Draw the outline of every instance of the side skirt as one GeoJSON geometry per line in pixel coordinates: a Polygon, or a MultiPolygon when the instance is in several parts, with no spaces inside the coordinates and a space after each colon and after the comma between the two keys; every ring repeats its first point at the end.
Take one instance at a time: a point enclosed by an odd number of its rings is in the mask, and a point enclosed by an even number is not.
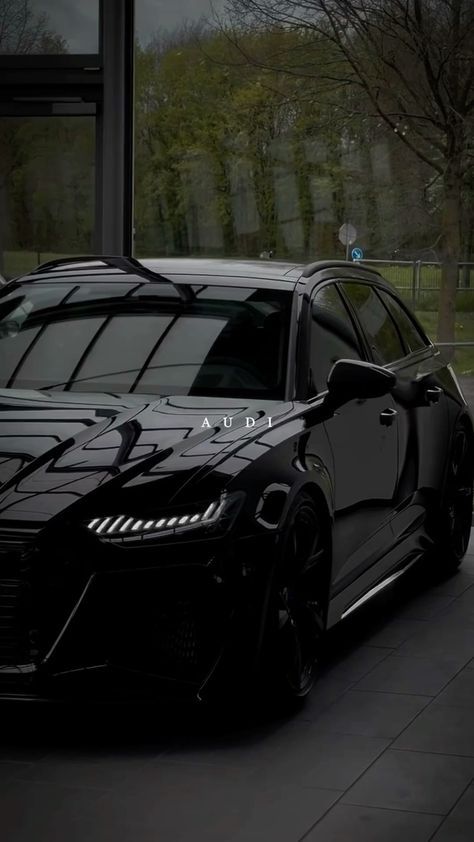
{"type": "Polygon", "coordinates": [[[327,628],[330,628],[364,604],[394,582],[423,557],[432,546],[432,542],[424,530],[415,536],[410,536],[405,545],[405,552],[401,551],[400,545],[395,547],[374,565],[367,570],[346,588],[332,597],[329,604],[327,628]]]}
{"type": "Polygon", "coordinates": [[[421,555],[416,555],[415,558],[410,561],[402,568],[389,576],[376,585],[354,603],[347,608],[341,615],[341,619],[343,619],[359,608],[377,594],[389,586],[412,567],[419,559],[421,555]]]}

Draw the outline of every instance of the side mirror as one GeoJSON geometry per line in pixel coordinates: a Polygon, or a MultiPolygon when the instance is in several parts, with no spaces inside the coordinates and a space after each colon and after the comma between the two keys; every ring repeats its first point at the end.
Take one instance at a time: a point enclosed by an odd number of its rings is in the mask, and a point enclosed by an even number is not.
{"type": "Polygon", "coordinates": [[[340,405],[352,399],[361,399],[382,396],[389,393],[396,384],[396,375],[380,366],[358,360],[346,359],[340,359],[332,366],[327,381],[329,402],[340,405]]]}

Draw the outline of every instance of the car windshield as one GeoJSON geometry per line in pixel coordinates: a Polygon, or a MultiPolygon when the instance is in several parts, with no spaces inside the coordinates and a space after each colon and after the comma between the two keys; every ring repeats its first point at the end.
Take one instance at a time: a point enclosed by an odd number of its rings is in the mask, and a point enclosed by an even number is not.
{"type": "Polygon", "coordinates": [[[197,395],[243,397],[282,398],[284,394],[291,301],[291,291],[220,285],[187,286],[184,296],[170,284],[87,281],[82,278],[80,284],[59,280],[10,285],[0,291],[0,388],[96,392],[197,395]]]}

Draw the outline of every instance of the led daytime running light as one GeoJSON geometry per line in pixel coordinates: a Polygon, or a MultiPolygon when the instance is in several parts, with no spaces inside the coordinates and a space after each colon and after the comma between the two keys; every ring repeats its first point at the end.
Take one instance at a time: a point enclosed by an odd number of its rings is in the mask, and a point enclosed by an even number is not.
{"type": "Polygon", "coordinates": [[[188,528],[213,523],[218,519],[225,505],[225,498],[211,503],[203,513],[176,515],[168,517],[162,517],[156,520],[129,517],[125,515],[100,517],[92,519],[87,525],[88,529],[96,534],[106,538],[121,538],[129,535],[139,537],[147,533],[152,534],[163,532],[187,529],[188,528]]]}

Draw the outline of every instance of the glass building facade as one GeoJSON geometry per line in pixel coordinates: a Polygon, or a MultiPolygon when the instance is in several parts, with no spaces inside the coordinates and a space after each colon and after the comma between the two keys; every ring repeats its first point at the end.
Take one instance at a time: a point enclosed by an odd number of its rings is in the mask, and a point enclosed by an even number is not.
{"type": "MultiPolygon", "coordinates": [[[[458,186],[458,237],[450,251],[446,244],[446,145],[441,122],[399,34],[391,33],[400,59],[406,61],[405,87],[378,69],[380,92],[373,81],[365,88],[359,81],[375,67],[377,56],[360,68],[359,80],[349,73],[332,40],[322,36],[315,1],[302,9],[292,0],[272,6],[279,12],[270,17],[271,4],[264,0],[249,4],[258,12],[250,17],[242,0],[92,0],[10,0],[0,5],[0,272],[8,278],[53,255],[106,251],[133,252],[136,256],[213,255],[277,258],[303,262],[323,258],[367,259],[397,285],[416,308],[431,335],[438,333],[440,308],[456,311],[454,334],[457,341],[474,340],[474,324],[471,280],[474,254],[473,167],[466,166],[474,148],[473,108],[463,116],[464,163],[458,186]],[[458,267],[454,300],[452,270],[450,300],[441,301],[440,289],[447,289],[446,267],[454,252],[458,267]]],[[[442,33],[449,33],[449,19],[432,17],[430,36],[443,49],[442,33]]],[[[459,371],[469,371],[471,351],[458,351],[459,371]]],[[[458,47],[472,53],[472,40],[458,47]]]]}

